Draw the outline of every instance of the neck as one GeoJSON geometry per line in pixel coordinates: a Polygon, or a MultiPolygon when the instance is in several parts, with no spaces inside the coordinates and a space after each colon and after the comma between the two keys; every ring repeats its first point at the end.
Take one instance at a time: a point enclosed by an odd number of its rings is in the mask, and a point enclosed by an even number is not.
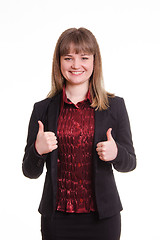
{"type": "Polygon", "coordinates": [[[78,104],[77,103],[84,100],[88,91],[89,87],[89,84],[83,85],[84,86],[80,85],[72,85],[72,86],[68,84],[66,86],[66,94],[67,98],[69,98],[74,104],[78,104]]]}

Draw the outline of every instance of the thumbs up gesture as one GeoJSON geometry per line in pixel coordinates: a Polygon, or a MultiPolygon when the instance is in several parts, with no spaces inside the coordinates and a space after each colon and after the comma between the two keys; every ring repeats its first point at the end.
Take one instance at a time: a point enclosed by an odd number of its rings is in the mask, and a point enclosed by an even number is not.
{"type": "Polygon", "coordinates": [[[97,146],[96,150],[98,154],[100,159],[104,161],[111,161],[115,159],[117,155],[118,151],[117,145],[116,144],[113,138],[111,133],[112,129],[110,128],[109,128],[106,134],[107,136],[107,141],[99,142],[97,145],[97,146]]]}
{"type": "Polygon", "coordinates": [[[44,126],[42,122],[40,121],[38,121],[39,127],[39,129],[36,140],[35,145],[36,150],[40,155],[45,154],[51,152],[57,148],[58,147],[57,144],[57,139],[54,133],[52,132],[44,132],[44,126]]]}

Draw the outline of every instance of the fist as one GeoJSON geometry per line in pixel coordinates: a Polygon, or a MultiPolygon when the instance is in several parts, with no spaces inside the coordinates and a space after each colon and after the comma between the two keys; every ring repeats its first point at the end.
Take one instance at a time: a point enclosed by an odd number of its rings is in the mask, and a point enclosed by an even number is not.
{"type": "Polygon", "coordinates": [[[38,121],[39,126],[39,130],[37,136],[35,144],[36,151],[41,155],[51,152],[57,148],[58,147],[57,144],[57,139],[54,133],[52,132],[44,132],[44,126],[42,122],[40,121],[38,121]]]}
{"type": "Polygon", "coordinates": [[[111,133],[112,129],[110,128],[109,128],[106,134],[107,136],[107,141],[99,142],[97,145],[97,146],[96,150],[98,154],[100,159],[104,161],[110,161],[114,160],[117,156],[118,152],[118,149],[116,144],[113,138],[111,133]]]}

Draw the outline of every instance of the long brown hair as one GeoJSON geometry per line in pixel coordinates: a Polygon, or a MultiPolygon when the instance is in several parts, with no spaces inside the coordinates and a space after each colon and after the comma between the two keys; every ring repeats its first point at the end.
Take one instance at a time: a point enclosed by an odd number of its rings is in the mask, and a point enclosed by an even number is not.
{"type": "Polygon", "coordinates": [[[48,95],[47,97],[52,97],[61,91],[62,91],[63,87],[65,83],[65,80],[62,75],[60,65],[60,57],[68,54],[70,50],[70,47],[71,43],[74,45],[75,53],[85,52],[86,53],[93,54],[94,58],[94,69],[91,77],[90,78],[90,91],[92,99],[92,102],[91,107],[101,110],[108,109],[109,105],[108,97],[114,97],[114,94],[111,94],[105,91],[104,86],[102,70],[102,64],[100,50],[97,41],[95,37],[88,29],[82,28],[77,29],[75,28],[71,28],[66,30],[60,35],[55,48],[53,59],[52,70],[52,79],[51,90],[48,95]]]}

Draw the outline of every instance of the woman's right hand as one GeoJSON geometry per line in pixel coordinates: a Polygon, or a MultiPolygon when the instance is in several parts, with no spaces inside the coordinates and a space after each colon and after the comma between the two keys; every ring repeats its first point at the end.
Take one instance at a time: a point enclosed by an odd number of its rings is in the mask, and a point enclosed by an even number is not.
{"type": "Polygon", "coordinates": [[[39,126],[39,130],[37,136],[35,144],[36,151],[41,155],[51,152],[56,149],[57,149],[58,145],[57,146],[58,141],[57,143],[57,138],[53,132],[44,132],[44,126],[42,122],[40,121],[38,121],[39,126]]]}

